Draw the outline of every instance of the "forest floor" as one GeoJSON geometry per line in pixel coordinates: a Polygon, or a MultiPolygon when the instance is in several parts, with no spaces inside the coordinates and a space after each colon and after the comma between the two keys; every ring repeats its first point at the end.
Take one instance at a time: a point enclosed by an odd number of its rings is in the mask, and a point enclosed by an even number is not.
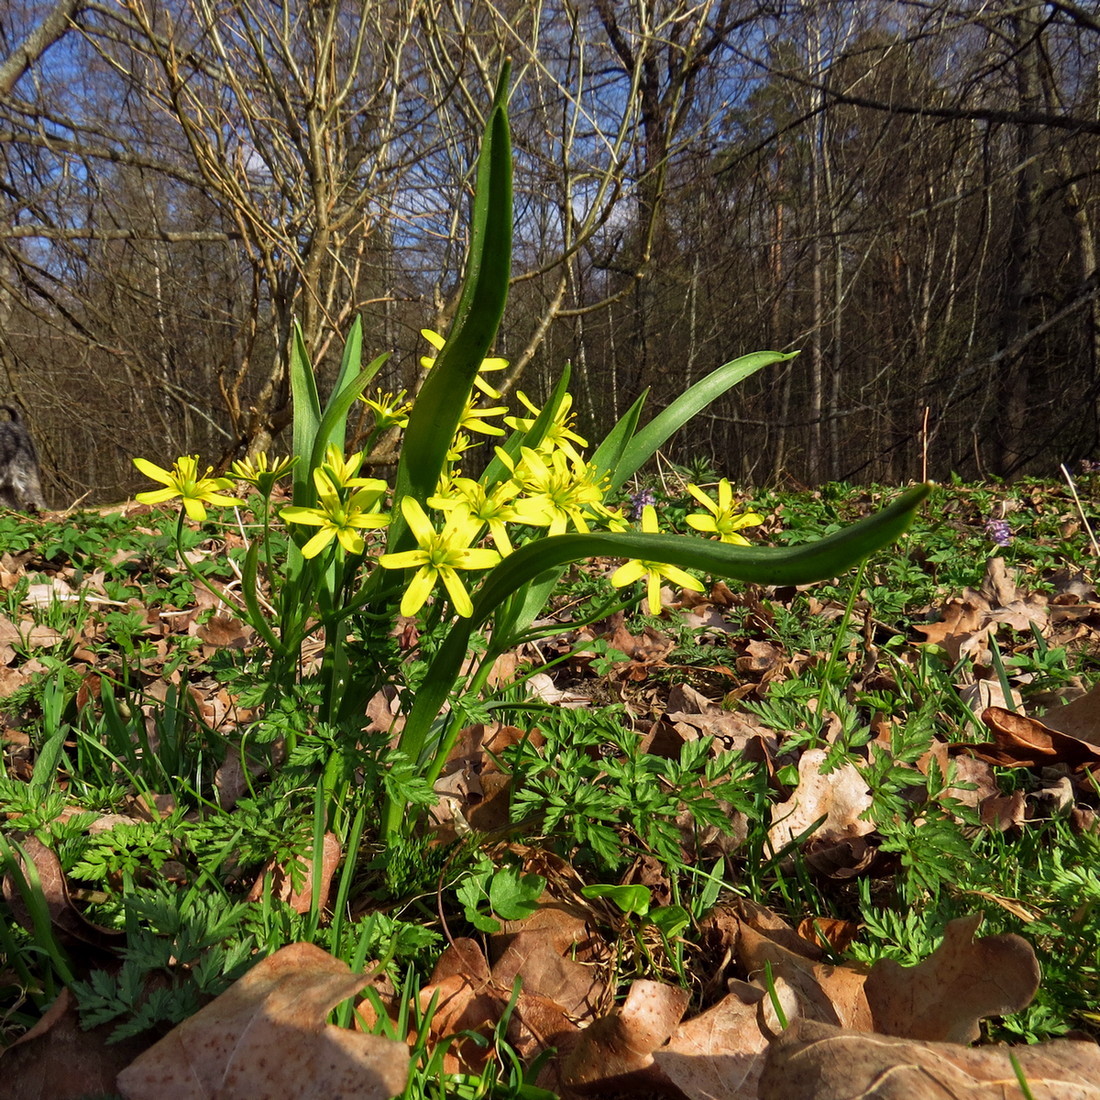
{"type": "MultiPolygon", "coordinates": [[[[830,1100],[874,1095],[887,1075],[910,1097],[1100,1096],[1100,731],[1098,549],[1092,537],[1100,478],[1086,474],[1072,490],[1055,482],[939,486],[904,540],[840,580],[796,589],[710,584],[702,594],[666,588],[659,617],[635,608],[578,628],[611,595],[611,562],[594,561],[564,576],[547,611],[545,636],[498,661],[491,704],[459,740],[437,784],[432,819],[398,847],[378,843],[376,776],[402,708],[394,691],[379,692],[366,706],[374,756],[362,755],[347,812],[334,822],[316,793],[333,746],[322,731],[298,737],[290,754],[249,691],[250,631],[177,565],[172,514],[142,506],[36,519],[0,512],[0,799],[3,894],[0,909],[0,1093],[14,1098],[141,1097],[661,1097],[830,1100]]],[[[778,545],[807,541],[874,510],[891,492],[832,484],[814,492],[759,491],[745,502],[766,519],[752,537],[778,545]]],[[[240,548],[231,528],[192,531],[187,552],[211,583],[233,593],[240,548]]],[[[690,500],[668,482],[653,486],[665,527],[681,525],[690,500]]],[[[404,624],[412,664],[416,631],[404,624]]]]}

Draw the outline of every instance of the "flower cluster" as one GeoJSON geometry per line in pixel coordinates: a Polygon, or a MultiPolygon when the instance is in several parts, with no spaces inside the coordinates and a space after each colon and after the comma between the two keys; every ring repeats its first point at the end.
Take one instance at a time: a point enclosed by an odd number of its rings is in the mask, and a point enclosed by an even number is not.
{"type": "Polygon", "coordinates": [[[1012,532],[1008,521],[1003,518],[992,517],[986,521],[984,528],[986,535],[996,546],[1003,547],[1010,546],[1012,539],[1012,532]]]}
{"type": "MultiPolygon", "coordinates": [[[[504,437],[506,429],[493,422],[507,412],[506,406],[479,403],[499,400],[500,395],[480,374],[508,368],[506,359],[490,358],[482,362],[435,493],[423,504],[408,495],[390,504],[391,487],[381,478],[363,476],[364,450],[348,455],[330,443],[320,464],[310,472],[316,503],[285,505],[277,513],[291,528],[303,559],[334,555],[345,561],[375,556],[379,568],[409,572],[400,604],[401,615],[415,615],[441,585],[455,613],[468,618],[474,610],[470,593],[460,573],[489,570],[521,544],[545,535],[628,529],[627,519],[604,503],[609,483],[584,457],[587,441],[576,432],[571,398],[566,394],[535,436],[530,435],[543,413],[523,392],[518,395],[528,415],[504,417],[503,423],[525,437],[521,446],[495,447],[497,476],[479,480],[462,475],[455,465],[472,445],[473,435],[504,437]],[[376,553],[363,534],[390,526],[393,507],[397,507],[417,547],[376,553]]],[[[169,472],[143,459],[134,459],[139,469],[166,487],[137,495],[142,502],[158,503],[178,497],[191,520],[206,520],[205,505],[239,505],[242,500],[224,494],[234,486],[229,477],[198,476],[198,458],[181,457],[169,472]]],[[[687,489],[706,511],[687,516],[689,526],[727,543],[748,544],[739,531],[763,522],[759,514],[736,511],[729,480],[718,481],[716,501],[696,484],[687,489]]],[[[638,560],[621,565],[610,579],[618,587],[644,579],[650,612],[659,614],[662,581],[701,591],[703,583],[683,570],[667,564],[638,560]]],[[[293,468],[294,460],[274,460],[262,455],[235,463],[231,471],[236,480],[252,486],[268,501],[276,482],[293,468]]],[[[403,391],[361,398],[374,416],[374,434],[405,428],[412,405],[403,391]]],[[[659,531],[653,493],[643,490],[632,497],[632,516],[648,534],[659,531]]],[[[429,329],[422,332],[435,349],[442,349],[443,338],[429,329]]],[[[429,370],[436,360],[427,356],[420,361],[429,370]]]]}

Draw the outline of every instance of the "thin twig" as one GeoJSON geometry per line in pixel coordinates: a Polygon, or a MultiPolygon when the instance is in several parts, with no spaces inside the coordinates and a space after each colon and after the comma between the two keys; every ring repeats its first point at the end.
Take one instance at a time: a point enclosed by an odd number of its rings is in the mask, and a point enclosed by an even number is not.
{"type": "Polygon", "coordinates": [[[1065,464],[1060,464],[1060,468],[1072,495],[1082,522],[1088,534],[1094,556],[1100,557],[1100,547],[1084,512],[1072,477],[1065,464]]]}

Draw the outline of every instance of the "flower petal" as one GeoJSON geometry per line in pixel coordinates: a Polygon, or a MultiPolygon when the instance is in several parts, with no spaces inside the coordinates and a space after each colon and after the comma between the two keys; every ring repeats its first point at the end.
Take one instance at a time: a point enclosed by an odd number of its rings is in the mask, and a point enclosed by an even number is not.
{"type": "Polygon", "coordinates": [[[631,583],[643,577],[647,571],[646,567],[641,561],[632,560],[619,567],[610,578],[610,583],[615,587],[621,587],[631,583]]]}
{"type": "Polygon", "coordinates": [[[182,496],[182,502],[187,515],[193,522],[202,522],[206,520],[207,516],[207,512],[201,501],[194,497],[186,496],[182,496]]]}
{"type": "Polygon", "coordinates": [[[501,554],[496,550],[485,548],[469,548],[454,552],[454,564],[464,569],[478,570],[491,568],[499,563],[501,554]]]}
{"type": "Polygon", "coordinates": [[[649,571],[647,575],[647,601],[651,615],[660,615],[662,611],[661,594],[661,576],[655,571],[649,571]]]}
{"type": "Polygon", "coordinates": [[[329,517],[318,509],[308,508],[300,506],[290,506],[280,510],[280,516],[286,521],[313,526],[320,526],[330,523],[329,517]]]}
{"type": "Polygon", "coordinates": [[[401,507],[402,513],[410,529],[422,547],[430,544],[435,537],[436,533],[419,502],[413,497],[407,495],[401,498],[401,507]]]}
{"type": "Polygon", "coordinates": [[[713,515],[691,514],[685,517],[686,523],[695,530],[703,532],[714,532],[718,529],[713,515]]]}
{"type": "Polygon", "coordinates": [[[365,544],[363,539],[353,528],[345,527],[336,528],[336,536],[344,550],[349,554],[356,555],[362,554],[365,549],[365,544]]]}
{"type": "Polygon", "coordinates": [[[425,565],[416,573],[406,589],[400,605],[400,614],[407,616],[413,616],[423,606],[435,585],[437,574],[430,566],[425,565]]]}
{"type": "Polygon", "coordinates": [[[439,574],[445,586],[455,610],[460,616],[468,618],[473,614],[473,605],[470,596],[457,572],[449,566],[444,566],[439,570],[439,574]]]}
{"type": "Polygon", "coordinates": [[[315,534],[302,548],[302,556],[308,559],[316,556],[326,548],[336,534],[336,528],[328,524],[315,534]]]}
{"type": "Polygon", "coordinates": [[[378,563],[381,567],[389,569],[407,569],[426,565],[427,557],[424,551],[419,549],[400,552],[383,554],[378,558],[378,563]]]}
{"type": "Polygon", "coordinates": [[[678,584],[682,587],[695,591],[705,591],[705,586],[701,581],[676,566],[666,564],[661,567],[660,572],[668,579],[678,584]]]}
{"type": "Polygon", "coordinates": [[[167,485],[175,485],[175,479],[172,473],[156,465],[147,459],[135,456],[132,460],[136,468],[142,473],[153,480],[161,482],[167,485]]]}
{"type": "Polygon", "coordinates": [[[173,487],[167,487],[162,489],[150,490],[141,492],[135,495],[135,500],[140,503],[153,505],[166,502],[180,495],[179,490],[173,487]]]}

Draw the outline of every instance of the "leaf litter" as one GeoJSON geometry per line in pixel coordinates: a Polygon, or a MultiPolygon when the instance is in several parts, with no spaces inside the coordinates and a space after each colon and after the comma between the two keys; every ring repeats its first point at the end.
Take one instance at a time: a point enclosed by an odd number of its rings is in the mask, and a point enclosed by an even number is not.
{"type": "MultiPolygon", "coordinates": [[[[479,940],[451,940],[418,997],[433,1043],[445,1045],[448,1071],[478,1073],[499,1028],[528,1063],[552,1050],[537,1083],[564,1096],[655,1096],[776,1100],[788,1098],[1021,1096],[1009,1055],[1015,1056],[1033,1097],[1100,1098],[1100,1064],[1094,1042],[1058,1040],[1021,1047],[973,1047],[984,1019],[1019,1011],[1031,1002],[1041,979],[1032,945],[1017,935],[977,936],[980,912],[948,923],[941,944],[910,967],[883,958],[870,967],[838,959],[860,930],[852,921],[809,916],[795,929],[773,911],[744,899],[718,902],[698,923],[697,998],[673,981],[637,978],[615,999],[615,967],[621,955],[614,914],[580,895],[575,871],[546,851],[506,844],[528,872],[543,874],[551,885],[533,914],[479,940]]],[[[711,666],[676,667],[673,636],[652,626],[632,635],[622,618],[561,637],[573,652],[561,674],[535,685],[555,705],[598,706],[601,694],[634,710],[647,751],[669,755],[705,736],[766,766],[775,790],[768,837],[774,853],[795,849],[824,881],[865,877],[881,864],[867,784],[859,768],[831,760],[839,721],[823,713],[824,746],[788,752],[790,732],[739,708],[823,658],[768,637],[779,592],[732,593],[721,583],[706,596],[666,594],[667,607],[686,624],[718,641],[711,666]],[[622,657],[598,672],[594,658],[611,650],[622,657]],[[797,770],[786,789],[778,774],[785,765],[797,770]],[[739,685],[714,698],[714,686],[732,679],[739,685]]],[[[145,1097],[390,1096],[404,1089],[413,1034],[392,1041],[365,1033],[381,1004],[392,1028],[402,1013],[392,988],[357,1003],[358,1026],[343,1029],[324,1022],[332,1008],[374,982],[320,949],[297,942],[262,960],[223,993],[134,1058],[141,1041],[103,1046],[101,1028],[79,1033],[67,990],[37,1026],[3,1052],[7,1067],[21,1066],[22,1096],[78,1096],[80,1083],[51,1077],[60,1050],[111,1051],[98,1082],[114,1074],[126,1100],[145,1097]]],[[[991,643],[1008,633],[1044,635],[1051,644],[1094,646],[1100,629],[1100,601],[1087,581],[1067,574],[1054,595],[1027,591],[1001,559],[992,558],[981,586],[943,603],[938,621],[916,628],[964,670],[957,687],[990,732],[986,742],[948,745],[937,739],[920,769],[956,767],[960,798],[968,799],[986,827],[1018,831],[1053,806],[1078,813],[1079,827],[1090,827],[1100,749],[1100,693],[1068,690],[1035,717],[1019,712],[1021,678],[1007,697],[992,667],[991,643]],[[1049,786],[1002,794],[992,778],[992,765],[1043,773],[1049,786]]],[[[506,831],[510,776],[500,764],[504,748],[539,732],[484,724],[465,731],[440,780],[439,835],[506,831]]],[[[120,935],[86,920],[72,898],[57,855],[29,834],[21,844],[46,892],[50,921],[61,941],[93,960],[110,956],[120,935]]],[[[150,686],[159,680],[176,636],[196,638],[199,658],[249,643],[239,621],[221,612],[202,621],[183,611],[145,614],[145,630],[154,643],[141,665],[150,686]]],[[[42,628],[30,616],[0,623],[0,673],[8,691],[43,667],[19,656],[18,647],[71,645],[91,691],[97,678],[91,634],[70,637],[42,628]]],[[[300,871],[271,862],[253,887],[254,898],[266,876],[278,897],[304,913],[314,892],[327,899],[342,853],[329,833],[317,892],[308,860],[300,871]]],[[[250,717],[214,680],[186,688],[212,727],[232,738],[250,717]]],[[[11,775],[35,758],[10,725],[3,736],[11,775]]],[[[33,924],[12,867],[2,881],[5,900],[19,921],[33,924]]],[[[402,718],[390,697],[369,704],[378,728],[393,728],[402,718]]],[[[867,610],[863,626],[868,653],[884,629],[867,610]]],[[[811,597],[821,619],[839,618],[841,605],[811,597]]],[[[229,808],[251,780],[226,776],[229,808]]],[[[876,717],[877,743],[890,746],[891,722],[876,717]]],[[[871,660],[860,674],[868,681],[893,675],[871,660]]],[[[657,891],[660,878],[637,868],[626,873],[657,891]]],[[[746,835],[736,824],[722,854],[736,852],[746,835]]],[[[685,851],[698,858],[701,838],[684,835],[685,851]]],[[[70,580],[58,574],[48,585],[55,595],[70,580]]],[[[24,566],[8,558],[8,576],[21,576],[24,566]]],[[[45,606],[36,586],[25,606],[45,606]]]]}

